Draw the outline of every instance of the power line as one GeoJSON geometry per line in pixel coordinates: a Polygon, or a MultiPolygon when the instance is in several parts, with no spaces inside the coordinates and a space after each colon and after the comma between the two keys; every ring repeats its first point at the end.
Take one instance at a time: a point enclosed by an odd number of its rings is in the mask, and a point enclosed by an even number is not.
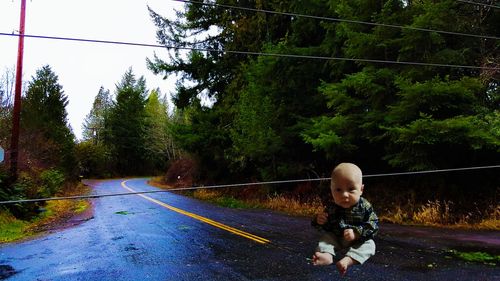
{"type": "MultiPolygon", "coordinates": [[[[228,188],[250,186],[267,185],[293,183],[323,181],[329,181],[332,179],[328,177],[329,178],[302,179],[259,182],[229,184],[205,186],[197,186],[178,188],[174,188],[166,190],[139,191],[135,192],[116,193],[76,196],[56,197],[33,199],[14,200],[4,201],[0,201],[0,205],[24,203],[29,203],[62,200],[76,200],[97,198],[106,197],[120,196],[144,194],[155,193],[162,193],[176,191],[184,191],[205,189],[228,188]]],[[[363,175],[363,178],[399,176],[408,175],[425,174],[436,173],[453,172],[474,170],[491,169],[500,168],[500,165],[492,165],[490,166],[481,166],[433,170],[406,172],[373,174],[363,175]]]]}
{"type": "MultiPolygon", "coordinates": [[[[413,62],[407,61],[395,61],[371,59],[337,57],[314,56],[291,54],[256,52],[247,51],[227,50],[178,46],[173,46],[154,44],[129,42],[91,39],[76,38],[25,34],[24,37],[30,38],[45,39],[71,41],[92,43],[111,44],[146,47],[161,48],[183,50],[199,51],[206,52],[212,52],[247,55],[280,57],[306,59],[327,60],[347,61],[390,64],[424,66],[439,67],[462,68],[468,69],[489,70],[500,70],[500,67],[475,66],[432,63],[413,62]]],[[[0,36],[20,36],[19,34],[5,33],[0,33],[0,36]]]]}
{"type": "Polygon", "coordinates": [[[350,20],[337,18],[318,16],[302,14],[287,12],[279,12],[270,10],[251,8],[214,3],[208,3],[196,1],[186,0],[170,0],[173,1],[194,4],[208,6],[219,7],[223,8],[256,12],[261,12],[271,14],[291,16],[298,17],[331,21],[351,23],[395,28],[412,30],[430,32],[434,32],[444,34],[464,36],[487,39],[492,39],[496,40],[500,39],[500,37],[473,34],[438,30],[431,29],[397,25],[389,24],[377,23],[354,20],[350,20]]]}
{"type": "Polygon", "coordinates": [[[483,6],[487,7],[496,8],[500,8],[500,6],[497,6],[483,3],[471,1],[461,0],[456,0],[457,2],[461,2],[471,4],[483,6]]]}

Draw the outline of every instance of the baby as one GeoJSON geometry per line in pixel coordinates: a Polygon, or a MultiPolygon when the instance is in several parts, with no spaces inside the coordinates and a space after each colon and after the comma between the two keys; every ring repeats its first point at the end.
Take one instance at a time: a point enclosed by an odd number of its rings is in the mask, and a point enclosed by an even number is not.
{"type": "Polygon", "coordinates": [[[359,167],[351,163],[341,163],[332,170],[331,191],[334,202],[325,208],[325,212],[316,215],[312,222],[313,226],[326,231],[325,235],[321,238],[312,259],[313,265],[329,265],[333,263],[335,256],[335,250],[343,249],[347,250],[346,255],[335,264],[341,275],[344,275],[349,267],[355,264],[362,264],[375,253],[375,244],[373,240],[374,235],[378,232],[378,218],[369,202],[361,196],[363,192],[362,173],[359,167]]]}

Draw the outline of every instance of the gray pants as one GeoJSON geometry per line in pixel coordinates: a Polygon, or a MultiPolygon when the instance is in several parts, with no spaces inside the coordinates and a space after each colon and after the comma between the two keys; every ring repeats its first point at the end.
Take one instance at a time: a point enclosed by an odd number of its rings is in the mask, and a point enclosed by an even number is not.
{"type": "Polygon", "coordinates": [[[332,254],[333,257],[335,257],[335,249],[340,250],[345,249],[347,250],[346,255],[350,257],[354,260],[362,264],[368,259],[375,254],[375,249],[376,249],[374,241],[371,239],[363,242],[355,241],[348,242],[341,237],[337,237],[331,233],[326,233],[320,240],[318,244],[317,251],[319,252],[332,254]]]}

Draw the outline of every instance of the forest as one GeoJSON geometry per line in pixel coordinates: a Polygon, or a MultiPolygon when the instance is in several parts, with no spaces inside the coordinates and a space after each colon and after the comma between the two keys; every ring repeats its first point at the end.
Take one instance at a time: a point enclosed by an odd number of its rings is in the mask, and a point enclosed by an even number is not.
{"type": "MultiPolygon", "coordinates": [[[[100,88],[84,123],[84,138],[77,142],[68,123],[65,109],[67,98],[50,66],[42,66],[27,84],[22,103],[19,178],[10,178],[6,161],[0,167],[0,200],[49,197],[61,191],[68,182],[77,181],[80,176],[93,178],[161,175],[167,183],[181,171],[189,172],[189,185],[204,185],[329,177],[334,164],[353,161],[368,175],[373,174],[491,166],[498,165],[500,146],[499,32],[500,10],[490,5],[475,5],[464,1],[395,1],[365,0],[245,1],[225,0],[200,2],[188,1],[174,20],[163,17],[161,11],[148,10],[157,28],[157,39],[168,51],[169,56],[147,58],[148,68],[155,73],[166,77],[175,74],[179,77],[172,100],[174,107],[170,109],[162,89],[148,89],[144,77],[137,77],[132,68],[126,71],[113,92],[100,88]]],[[[460,219],[467,215],[476,220],[489,216],[500,218],[498,168],[447,173],[436,173],[367,179],[367,196],[387,212],[395,212],[394,206],[434,204],[448,212],[460,211],[460,219]]],[[[9,148],[12,113],[11,88],[12,78],[7,71],[0,84],[0,146],[9,148]]],[[[305,190],[304,199],[312,193],[323,197],[329,186],[313,182],[304,187],[293,184],[266,186],[267,194],[285,194],[305,190]]],[[[36,211],[13,206],[11,212],[21,214],[36,211]]],[[[494,1],[475,1],[486,4],[494,1]]]]}

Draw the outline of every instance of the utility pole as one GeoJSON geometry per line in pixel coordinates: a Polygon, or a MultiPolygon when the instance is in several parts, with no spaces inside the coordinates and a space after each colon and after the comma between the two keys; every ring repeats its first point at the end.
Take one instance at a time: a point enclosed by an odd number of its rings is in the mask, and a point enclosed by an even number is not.
{"type": "Polygon", "coordinates": [[[12,133],[11,137],[10,158],[10,170],[12,179],[14,182],[17,178],[17,174],[19,143],[19,131],[20,121],[21,101],[22,79],[23,58],[24,48],[25,20],[26,0],[21,0],[20,22],[18,48],[18,52],[16,72],[15,95],[14,101],[13,118],[12,133]]]}

